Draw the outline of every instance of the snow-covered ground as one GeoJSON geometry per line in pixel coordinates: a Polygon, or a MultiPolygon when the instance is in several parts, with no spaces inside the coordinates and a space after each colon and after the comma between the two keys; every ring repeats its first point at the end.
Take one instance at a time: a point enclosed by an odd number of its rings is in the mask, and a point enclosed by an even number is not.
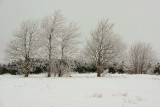
{"type": "Polygon", "coordinates": [[[160,107],[160,76],[150,75],[132,75],[122,74],[124,75],[116,74],[110,74],[104,77],[97,78],[95,74],[75,74],[71,77],[53,78],[55,77],[47,78],[45,74],[35,75],[30,75],[29,78],[25,78],[22,76],[14,76],[7,74],[9,75],[0,75],[0,107],[160,107]]]}

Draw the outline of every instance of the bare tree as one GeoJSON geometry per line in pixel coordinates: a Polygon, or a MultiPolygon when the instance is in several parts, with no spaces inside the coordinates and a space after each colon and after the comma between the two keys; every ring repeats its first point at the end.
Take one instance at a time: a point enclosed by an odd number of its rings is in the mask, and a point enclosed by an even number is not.
{"type": "Polygon", "coordinates": [[[63,69],[62,71],[63,66],[67,64],[67,59],[73,58],[78,50],[77,51],[78,47],[78,43],[79,45],[78,38],[80,35],[80,33],[78,31],[79,29],[75,23],[71,22],[69,26],[65,27],[62,32],[60,36],[59,34],[59,40],[60,38],[59,43],[60,47],[59,51],[60,53],[59,55],[60,59],[58,76],[60,77],[64,74],[62,73],[63,69]]]}
{"type": "Polygon", "coordinates": [[[123,51],[124,51],[125,47],[125,46],[120,37],[121,36],[116,35],[113,31],[113,27],[114,25],[109,23],[108,20],[100,20],[97,27],[94,31],[91,32],[91,40],[88,41],[87,44],[85,51],[85,55],[86,55],[88,59],[94,63],[96,63],[95,64],[97,68],[97,77],[100,77],[101,75],[101,70],[102,66],[106,66],[108,62],[113,60],[120,56],[123,51]]]}
{"type": "Polygon", "coordinates": [[[47,51],[46,52],[48,55],[47,54],[48,58],[48,77],[52,76],[51,75],[52,67],[51,67],[54,53],[54,50],[57,44],[57,40],[56,40],[58,35],[61,31],[63,27],[64,19],[63,15],[61,15],[60,11],[55,11],[54,15],[52,16],[53,15],[45,17],[42,21],[41,28],[42,26],[42,41],[43,39],[42,43],[46,48],[47,51]]]}
{"type": "Polygon", "coordinates": [[[6,50],[7,57],[6,58],[11,61],[12,60],[17,60],[21,59],[25,61],[24,62],[25,77],[28,77],[29,73],[29,64],[30,58],[32,58],[37,54],[35,53],[37,48],[39,48],[36,45],[37,40],[36,36],[38,32],[37,33],[38,26],[37,21],[29,19],[30,20],[23,21],[21,25],[19,30],[18,31],[14,33],[15,40],[12,40],[8,46],[8,48],[6,50]]]}
{"type": "Polygon", "coordinates": [[[131,46],[129,52],[129,56],[130,68],[133,73],[141,74],[146,72],[151,66],[151,64],[153,64],[155,60],[155,55],[153,50],[150,44],[148,44],[140,42],[137,42],[131,46]]]}

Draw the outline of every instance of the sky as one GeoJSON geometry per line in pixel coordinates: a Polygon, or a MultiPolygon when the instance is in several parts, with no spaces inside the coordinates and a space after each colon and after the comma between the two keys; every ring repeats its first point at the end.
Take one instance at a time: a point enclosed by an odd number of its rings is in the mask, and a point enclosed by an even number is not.
{"type": "Polygon", "coordinates": [[[138,41],[146,42],[151,44],[156,53],[157,57],[160,58],[160,4],[160,0],[0,0],[0,64],[5,62],[4,58],[5,56],[4,50],[6,49],[7,45],[13,38],[13,32],[18,29],[22,21],[30,18],[33,19],[40,19],[48,15],[52,15],[55,10],[61,10],[61,12],[68,21],[74,21],[80,28],[81,36],[81,40],[83,41],[90,36],[90,32],[95,28],[99,20],[103,18],[109,19],[110,22],[115,24],[114,31],[120,35],[127,44],[129,46],[138,41]]]}

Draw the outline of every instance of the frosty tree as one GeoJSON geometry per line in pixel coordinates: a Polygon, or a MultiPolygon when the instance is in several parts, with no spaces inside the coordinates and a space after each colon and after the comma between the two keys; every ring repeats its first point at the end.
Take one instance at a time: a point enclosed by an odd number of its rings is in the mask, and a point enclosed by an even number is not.
{"type": "Polygon", "coordinates": [[[100,20],[96,29],[91,32],[91,38],[87,43],[86,49],[85,50],[85,54],[89,60],[95,64],[97,68],[97,77],[100,77],[101,75],[101,70],[102,66],[106,66],[108,62],[113,60],[120,56],[123,51],[124,51],[125,47],[125,46],[120,37],[121,36],[119,36],[113,32],[113,26],[115,26],[107,21],[109,20],[103,20],[105,19],[101,20],[100,20]]]}
{"type": "Polygon", "coordinates": [[[139,42],[137,42],[131,46],[129,52],[129,56],[130,68],[133,73],[141,74],[146,72],[151,66],[151,64],[153,64],[155,60],[155,55],[153,50],[150,44],[139,42]]]}
{"type": "MultiPolygon", "coordinates": [[[[78,46],[77,48],[79,41],[78,43],[78,38],[80,35],[80,33],[78,31],[79,29],[75,23],[71,22],[69,26],[64,27],[64,29],[63,29],[61,34],[59,36],[59,40],[60,38],[59,43],[60,47],[59,49],[60,57],[59,55],[60,59],[59,70],[58,75],[60,78],[63,74],[62,72],[62,68],[65,64],[66,66],[67,60],[67,59],[74,58],[72,57],[76,55],[74,55],[78,50],[77,51],[78,46]]],[[[66,71],[66,68],[65,69],[66,71]]]]}
{"type": "Polygon", "coordinates": [[[55,54],[55,49],[57,45],[57,37],[62,30],[63,28],[64,19],[63,15],[61,15],[60,11],[55,11],[54,15],[52,15],[48,16],[43,19],[41,24],[42,32],[42,43],[44,46],[46,51],[44,52],[47,54],[48,58],[48,77],[52,76],[51,75],[52,63],[53,57],[56,53],[55,54]]]}
{"type": "Polygon", "coordinates": [[[6,50],[7,57],[6,58],[10,61],[17,60],[21,59],[24,60],[24,67],[25,73],[25,77],[28,77],[30,68],[29,66],[30,58],[33,58],[36,54],[37,45],[36,47],[37,38],[36,38],[38,26],[37,21],[29,19],[30,20],[23,21],[21,25],[20,24],[20,29],[14,33],[14,35],[15,39],[11,41],[6,50]]]}

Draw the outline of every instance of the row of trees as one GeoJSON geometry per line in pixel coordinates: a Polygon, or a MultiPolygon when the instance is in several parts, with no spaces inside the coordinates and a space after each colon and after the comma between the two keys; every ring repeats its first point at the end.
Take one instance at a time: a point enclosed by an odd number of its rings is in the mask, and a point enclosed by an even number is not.
{"type": "Polygon", "coordinates": [[[116,62],[121,62],[125,63],[129,70],[135,73],[143,73],[151,67],[155,60],[155,56],[153,52],[152,47],[148,44],[143,43],[139,42],[135,43],[129,50],[129,52],[126,51],[126,44],[122,40],[122,39],[119,35],[115,33],[113,29],[114,25],[107,20],[103,19],[99,21],[97,26],[91,33],[91,38],[87,40],[87,44],[86,44],[85,48],[79,48],[80,38],[81,34],[79,32],[79,27],[73,22],[68,23],[64,17],[59,11],[55,11],[54,15],[47,16],[40,20],[32,20],[30,19],[22,22],[19,30],[14,33],[15,39],[11,41],[6,50],[6,58],[10,61],[23,60],[25,65],[21,68],[25,71],[25,77],[28,77],[29,73],[31,70],[30,63],[31,59],[36,58],[43,59],[47,60],[47,65],[48,77],[50,77],[53,70],[53,63],[55,59],[59,59],[58,68],[58,76],[61,77],[64,71],[70,67],[66,66],[63,66],[68,64],[67,60],[82,60],[95,66],[97,70],[97,77],[100,77],[103,69],[107,66],[116,62]]]}
{"type": "Polygon", "coordinates": [[[77,46],[76,38],[77,39],[80,35],[79,31],[78,33],[79,28],[74,22],[70,22],[67,26],[66,21],[64,17],[60,12],[61,11],[55,11],[54,15],[47,16],[40,21],[30,19],[22,22],[22,23],[19,30],[14,33],[15,39],[16,40],[12,40],[10,44],[9,43],[8,48],[6,51],[7,55],[7,59],[11,60],[11,61],[20,59],[24,60],[24,63],[25,77],[28,77],[30,69],[29,62],[30,64],[30,59],[35,58],[43,58],[48,59],[48,77],[52,76],[51,75],[52,67],[52,63],[53,59],[57,59],[57,58],[61,60],[59,66],[59,70],[58,75],[61,76],[62,68],[60,66],[67,62],[65,62],[67,58],[71,57],[70,53],[72,53],[77,46]]]}

